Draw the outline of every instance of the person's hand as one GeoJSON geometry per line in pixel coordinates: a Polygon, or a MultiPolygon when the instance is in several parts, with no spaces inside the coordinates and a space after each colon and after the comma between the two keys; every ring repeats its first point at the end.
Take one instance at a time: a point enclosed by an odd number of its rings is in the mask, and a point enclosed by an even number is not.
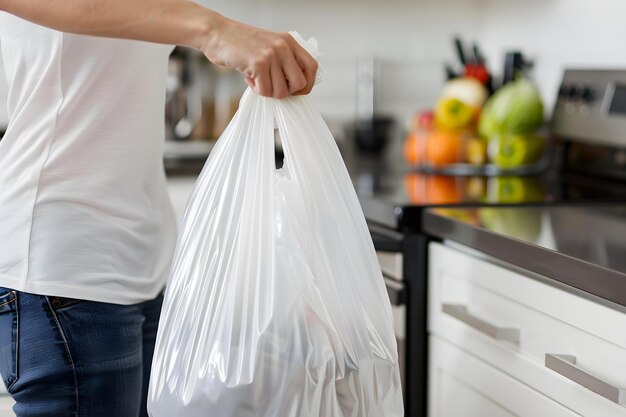
{"type": "Polygon", "coordinates": [[[222,17],[217,25],[213,27],[211,34],[201,48],[202,51],[212,63],[242,72],[247,83],[253,91],[262,96],[280,98],[290,95],[308,94],[314,86],[318,65],[316,60],[289,34],[273,32],[253,27],[222,17]]]}

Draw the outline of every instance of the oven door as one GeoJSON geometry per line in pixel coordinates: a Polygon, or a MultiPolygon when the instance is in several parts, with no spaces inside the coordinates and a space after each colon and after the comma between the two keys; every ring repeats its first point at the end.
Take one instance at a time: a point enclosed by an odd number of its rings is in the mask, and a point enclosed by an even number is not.
{"type": "Polygon", "coordinates": [[[393,319],[393,325],[397,343],[400,372],[403,390],[404,392],[405,382],[405,368],[406,364],[405,359],[406,335],[406,318],[405,293],[404,284],[393,279],[383,275],[386,287],[391,303],[393,319]]]}
{"type": "Polygon", "coordinates": [[[406,337],[406,295],[405,284],[403,274],[403,257],[402,252],[404,236],[399,233],[389,229],[375,225],[368,224],[379,262],[382,271],[385,284],[392,308],[394,332],[396,337],[403,390],[405,386],[405,369],[406,363],[405,359],[406,337]]]}

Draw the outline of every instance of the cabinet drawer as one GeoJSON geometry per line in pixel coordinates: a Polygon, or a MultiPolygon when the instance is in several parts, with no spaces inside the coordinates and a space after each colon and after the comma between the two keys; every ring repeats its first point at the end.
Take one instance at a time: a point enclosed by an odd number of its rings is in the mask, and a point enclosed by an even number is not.
{"type": "Polygon", "coordinates": [[[456,347],[436,337],[429,337],[431,356],[429,371],[429,417],[571,417],[579,415],[484,362],[456,347]]]}
{"type": "Polygon", "coordinates": [[[393,279],[399,281],[403,281],[403,255],[400,253],[378,251],[376,252],[378,259],[379,263],[382,271],[385,276],[393,279]]]}
{"type": "Polygon", "coordinates": [[[626,315],[614,310],[488,261],[433,242],[430,247],[429,294],[429,331],[467,348],[499,368],[529,384],[541,385],[542,393],[546,379],[552,381],[547,388],[550,396],[580,412],[587,409],[589,402],[597,402],[611,411],[602,415],[626,415],[626,408],[619,406],[619,388],[626,386],[626,315]],[[568,355],[575,358],[579,371],[587,373],[589,377],[576,373],[576,369],[557,359],[563,356],[549,356],[548,363],[552,369],[546,368],[546,354],[568,355]],[[610,391],[602,390],[602,383],[617,390],[610,400],[603,398],[610,391]],[[569,372],[571,378],[574,371],[574,381],[557,374],[569,372]],[[586,390],[582,386],[595,389],[597,393],[586,390]],[[528,368],[529,364],[534,369],[531,373],[528,368]]]}

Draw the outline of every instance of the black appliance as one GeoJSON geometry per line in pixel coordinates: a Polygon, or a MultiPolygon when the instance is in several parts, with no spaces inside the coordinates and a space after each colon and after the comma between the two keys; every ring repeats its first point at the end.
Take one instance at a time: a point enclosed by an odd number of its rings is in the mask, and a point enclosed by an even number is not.
{"type": "Polygon", "coordinates": [[[406,415],[412,417],[426,416],[427,394],[427,247],[432,238],[425,233],[422,222],[424,209],[431,207],[442,207],[488,205],[504,206],[566,204],[576,205],[603,204],[609,202],[626,201],[626,70],[613,71],[597,70],[567,70],[564,75],[553,112],[552,133],[556,149],[552,168],[540,176],[519,178],[500,178],[432,177],[413,172],[391,155],[382,160],[360,159],[352,164],[347,159],[383,270],[387,287],[394,309],[394,317],[403,373],[406,415]]]}

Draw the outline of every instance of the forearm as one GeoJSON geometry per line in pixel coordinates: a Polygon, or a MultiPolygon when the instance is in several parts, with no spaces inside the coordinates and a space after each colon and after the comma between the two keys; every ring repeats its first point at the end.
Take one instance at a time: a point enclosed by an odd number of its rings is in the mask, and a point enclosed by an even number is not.
{"type": "Polygon", "coordinates": [[[218,13],[187,0],[0,0],[0,9],[38,24],[62,31],[81,34],[140,40],[152,42],[183,45],[200,48],[210,41],[211,35],[224,19],[218,13]]]}
{"type": "Polygon", "coordinates": [[[0,9],[34,23],[65,32],[98,36],[140,40],[151,42],[189,46],[199,49],[214,63],[241,72],[252,89],[260,95],[281,98],[291,94],[307,94],[313,87],[318,63],[288,33],[277,33],[257,28],[227,19],[216,12],[188,0],[0,0],[0,9]]]}

